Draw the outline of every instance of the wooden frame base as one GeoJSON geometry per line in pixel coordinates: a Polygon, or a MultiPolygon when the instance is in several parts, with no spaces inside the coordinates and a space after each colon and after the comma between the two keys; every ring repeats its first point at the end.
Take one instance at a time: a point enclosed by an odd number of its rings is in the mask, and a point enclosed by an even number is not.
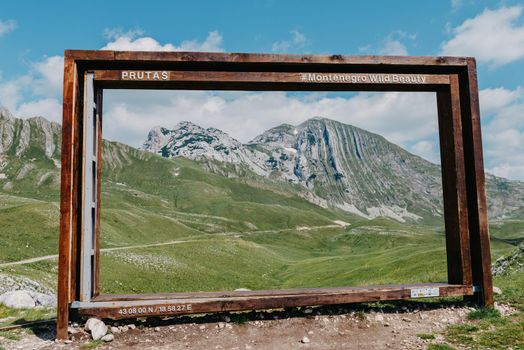
{"type": "Polygon", "coordinates": [[[438,297],[469,296],[474,295],[472,286],[440,283],[355,287],[273,290],[243,291],[226,293],[222,292],[176,293],[122,295],[101,295],[86,303],[78,302],[72,304],[72,308],[78,309],[79,315],[84,316],[94,316],[112,319],[123,319],[133,317],[171,316],[175,315],[233,311],[255,310],[323,305],[327,305],[388,300],[401,300],[417,298],[412,295],[415,291],[438,291],[438,297]]]}
{"type": "Polygon", "coordinates": [[[140,317],[331,304],[437,296],[465,296],[488,308],[493,305],[491,266],[475,59],[459,57],[405,57],[293,55],[177,52],[134,52],[69,50],[65,53],[62,139],[61,198],[58,295],[57,339],[66,339],[70,313],[74,312],[80,315],[116,318],[140,317]],[[278,290],[268,291],[118,295],[99,295],[99,265],[100,179],[102,91],[108,89],[157,89],[321,91],[431,91],[436,92],[441,156],[448,278],[448,283],[387,286],[278,290]],[[96,191],[86,197],[86,190],[96,191]]]}

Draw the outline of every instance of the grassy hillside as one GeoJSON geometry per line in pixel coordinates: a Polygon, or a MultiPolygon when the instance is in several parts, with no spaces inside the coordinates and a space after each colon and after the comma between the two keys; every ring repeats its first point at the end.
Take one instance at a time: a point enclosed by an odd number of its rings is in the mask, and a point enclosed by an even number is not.
{"type": "MultiPolygon", "coordinates": [[[[301,186],[259,177],[246,169],[241,177],[229,177],[206,171],[214,165],[180,158],[167,159],[114,142],[104,142],[101,231],[102,261],[101,267],[102,291],[107,292],[141,292],[252,289],[333,286],[409,282],[442,281],[446,280],[445,246],[442,222],[425,221],[402,223],[388,219],[367,220],[342,211],[322,208],[302,198],[306,190],[301,186]]],[[[12,145],[1,154],[7,165],[2,170],[8,177],[0,180],[0,241],[0,264],[36,257],[57,254],[59,209],[58,204],[58,149],[48,148],[49,140],[59,141],[55,133],[44,137],[38,128],[39,119],[25,123],[31,127],[23,138],[23,128],[17,120],[12,145]],[[21,153],[19,144],[25,145],[21,153]],[[22,139],[32,140],[23,144],[22,139]]],[[[524,226],[520,220],[496,220],[492,226],[494,258],[508,253],[516,242],[524,237],[524,226]]],[[[0,266],[0,273],[26,276],[54,287],[56,282],[56,260],[51,259],[23,265],[0,266]]],[[[227,165],[215,164],[224,170],[227,165]]]]}

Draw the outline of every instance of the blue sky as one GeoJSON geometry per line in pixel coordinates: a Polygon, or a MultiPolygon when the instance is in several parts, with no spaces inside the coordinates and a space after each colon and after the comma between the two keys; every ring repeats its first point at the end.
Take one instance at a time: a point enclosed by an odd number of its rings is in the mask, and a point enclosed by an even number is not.
{"type": "MultiPolygon", "coordinates": [[[[19,0],[0,3],[0,105],[8,108],[18,117],[41,115],[60,122],[62,56],[64,49],[195,50],[205,51],[303,53],[329,54],[458,55],[475,56],[479,63],[479,75],[486,167],[491,173],[524,181],[524,3],[520,1],[481,1],[463,0],[441,1],[334,1],[330,2],[308,1],[96,1],[83,2],[63,1],[27,1],[19,0]]],[[[276,116],[257,126],[263,128],[283,120],[297,122],[313,112],[348,122],[379,133],[414,152],[434,161],[438,159],[434,105],[434,97],[426,94],[351,94],[345,96],[318,94],[304,96],[279,93],[222,93],[149,92],[138,95],[133,92],[121,91],[108,94],[106,116],[109,121],[106,135],[135,145],[145,137],[144,132],[155,123],[170,126],[179,119],[172,116],[185,107],[186,116],[206,125],[206,114],[212,113],[223,129],[242,139],[242,122],[227,123],[233,113],[240,119],[261,118],[254,110],[276,116]],[[205,106],[204,111],[194,112],[197,106],[205,106]],[[412,112],[417,106],[418,114],[412,112]]]]}

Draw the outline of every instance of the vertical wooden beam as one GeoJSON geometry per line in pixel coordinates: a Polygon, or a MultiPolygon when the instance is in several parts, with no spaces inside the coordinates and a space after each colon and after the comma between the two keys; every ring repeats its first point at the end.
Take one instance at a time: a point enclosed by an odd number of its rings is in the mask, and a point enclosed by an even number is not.
{"type": "Polygon", "coordinates": [[[59,252],[58,267],[57,306],[57,331],[56,338],[62,340],[67,339],[68,335],[67,331],[69,316],[69,305],[71,293],[71,259],[74,254],[72,250],[72,237],[74,229],[74,224],[72,220],[73,186],[72,186],[74,170],[73,166],[74,150],[74,136],[76,124],[75,112],[76,94],[75,87],[76,81],[76,65],[73,59],[66,56],[64,60],[63,114],[62,131],[61,160],[61,184],[60,217],[59,252]]]}
{"type": "Polygon", "coordinates": [[[470,252],[468,216],[464,161],[464,153],[462,139],[462,128],[460,104],[459,85],[457,75],[450,75],[450,84],[448,89],[437,91],[437,101],[442,177],[446,242],[448,282],[452,284],[459,284],[470,285],[472,282],[470,252]]]}
{"type": "Polygon", "coordinates": [[[469,216],[472,271],[474,285],[479,286],[480,290],[475,301],[483,306],[492,307],[494,303],[491,264],[490,245],[484,170],[478,90],[476,63],[474,59],[468,59],[467,71],[460,76],[463,126],[463,134],[465,150],[465,160],[467,184],[469,216]]]}

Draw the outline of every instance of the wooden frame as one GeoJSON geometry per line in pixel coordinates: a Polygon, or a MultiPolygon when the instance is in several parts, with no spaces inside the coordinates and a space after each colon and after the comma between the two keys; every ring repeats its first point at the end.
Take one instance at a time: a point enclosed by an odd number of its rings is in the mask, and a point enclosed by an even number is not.
{"type": "Polygon", "coordinates": [[[57,339],[66,339],[69,315],[89,315],[111,318],[139,317],[345,303],[433,296],[466,296],[480,305],[493,306],[490,252],[479,109],[476,66],[474,58],[438,57],[404,57],[293,55],[177,52],[131,52],[67,50],[65,54],[62,139],[61,208],[59,260],[57,339]],[[434,91],[437,96],[443,187],[448,277],[447,283],[385,286],[274,290],[262,291],[142,294],[134,295],[100,295],[98,287],[98,225],[100,212],[96,204],[100,202],[101,106],[103,88],[152,89],[352,91],[434,91]],[[86,208],[86,195],[91,199],[92,207],[86,208]],[[90,185],[93,190],[90,194],[85,191],[90,185]]]}

